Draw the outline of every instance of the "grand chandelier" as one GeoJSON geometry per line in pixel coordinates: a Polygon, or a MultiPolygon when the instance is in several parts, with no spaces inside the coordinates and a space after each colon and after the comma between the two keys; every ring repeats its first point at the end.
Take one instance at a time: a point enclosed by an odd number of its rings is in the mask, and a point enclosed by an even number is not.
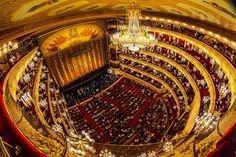
{"type": "Polygon", "coordinates": [[[110,38],[114,45],[118,45],[125,49],[127,49],[127,48],[132,51],[137,51],[144,48],[148,46],[154,46],[156,42],[154,35],[150,34],[148,34],[148,28],[144,26],[140,26],[140,22],[141,12],[138,5],[137,6],[136,0],[130,0],[130,4],[128,10],[127,8],[126,17],[128,21],[128,25],[119,25],[118,28],[118,32],[112,34],[110,38]]]}

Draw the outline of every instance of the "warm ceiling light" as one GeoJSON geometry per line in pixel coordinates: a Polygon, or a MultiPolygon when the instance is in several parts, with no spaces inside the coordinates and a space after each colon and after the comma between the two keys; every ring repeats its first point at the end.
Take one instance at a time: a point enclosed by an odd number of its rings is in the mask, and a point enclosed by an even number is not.
{"type": "Polygon", "coordinates": [[[157,18],[155,17],[151,18],[154,20],[157,20],[157,18]]]}
{"type": "Polygon", "coordinates": [[[132,51],[137,51],[144,48],[148,46],[153,46],[155,45],[157,41],[154,36],[155,35],[149,34],[148,35],[148,31],[147,27],[141,26],[140,25],[141,22],[140,21],[141,12],[135,0],[131,0],[130,3],[129,7],[126,14],[127,15],[128,25],[126,25],[118,26],[118,32],[112,34],[110,38],[114,45],[117,45],[124,49],[128,49],[132,51]]]}
{"type": "Polygon", "coordinates": [[[9,40],[8,45],[12,45],[12,42],[10,41],[9,40]]]}
{"type": "Polygon", "coordinates": [[[182,24],[185,26],[187,26],[187,24],[185,23],[182,24]]]}
{"type": "Polygon", "coordinates": [[[146,15],[145,19],[148,20],[151,18],[147,16],[146,15]]]}
{"type": "Polygon", "coordinates": [[[218,38],[220,38],[220,36],[218,34],[214,35],[218,38]]]}
{"type": "Polygon", "coordinates": [[[18,43],[14,43],[13,47],[14,49],[18,48],[18,43]]]}
{"type": "Polygon", "coordinates": [[[177,24],[179,24],[179,22],[177,21],[174,22],[177,24]]]}
{"type": "Polygon", "coordinates": [[[196,28],[193,24],[192,27],[194,30],[196,28]]]}
{"type": "Polygon", "coordinates": [[[236,46],[236,43],[234,42],[231,43],[233,44],[231,45],[236,46]]]}
{"type": "Polygon", "coordinates": [[[7,51],[7,49],[5,47],[3,50],[3,53],[6,53],[7,51]]]}
{"type": "Polygon", "coordinates": [[[229,40],[226,38],[224,38],[224,41],[227,42],[229,40]]]}
{"type": "Polygon", "coordinates": [[[168,19],[167,22],[172,22],[172,20],[168,19]]]}
{"type": "Polygon", "coordinates": [[[204,32],[205,30],[202,28],[200,28],[200,31],[204,32]]]}
{"type": "Polygon", "coordinates": [[[162,18],[160,18],[160,21],[164,21],[164,19],[162,18]]]}

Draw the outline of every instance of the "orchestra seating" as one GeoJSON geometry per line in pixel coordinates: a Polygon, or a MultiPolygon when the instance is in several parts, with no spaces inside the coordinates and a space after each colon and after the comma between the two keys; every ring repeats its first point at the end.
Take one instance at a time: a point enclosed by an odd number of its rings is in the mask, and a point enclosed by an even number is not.
{"type": "MultiPolygon", "coordinates": [[[[117,144],[142,144],[152,142],[156,142],[160,140],[163,134],[162,130],[157,133],[155,130],[160,127],[164,131],[167,126],[167,110],[164,110],[163,105],[165,105],[163,101],[169,98],[160,93],[158,93],[136,82],[127,78],[123,78],[105,92],[96,97],[94,97],[89,101],[81,104],[79,103],[73,108],[69,110],[72,120],[76,122],[75,127],[79,130],[77,131],[85,130],[90,133],[92,137],[94,137],[96,142],[101,142],[117,144]],[[166,116],[162,117],[160,116],[164,111],[166,116]]],[[[172,111],[173,116],[169,117],[172,121],[174,118],[174,111],[172,111]]]]}

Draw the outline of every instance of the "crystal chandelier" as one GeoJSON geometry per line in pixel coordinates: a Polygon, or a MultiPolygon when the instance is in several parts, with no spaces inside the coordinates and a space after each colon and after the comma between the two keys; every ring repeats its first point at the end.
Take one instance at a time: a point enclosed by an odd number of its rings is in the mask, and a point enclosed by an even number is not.
{"type": "Polygon", "coordinates": [[[123,48],[127,49],[127,48],[132,51],[137,51],[144,48],[148,46],[154,46],[156,42],[156,41],[155,37],[151,34],[148,34],[148,28],[143,26],[140,26],[140,22],[141,12],[137,4],[136,5],[136,0],[130,0],[130,4],[128,9],[126,15],[128,21],[128,25],[126,26],[127,25],[118,26],[118,33],[117,31],[114,35],[113,33],[110,38],[114,45],[118,45],[122,47],[123,48]]]}

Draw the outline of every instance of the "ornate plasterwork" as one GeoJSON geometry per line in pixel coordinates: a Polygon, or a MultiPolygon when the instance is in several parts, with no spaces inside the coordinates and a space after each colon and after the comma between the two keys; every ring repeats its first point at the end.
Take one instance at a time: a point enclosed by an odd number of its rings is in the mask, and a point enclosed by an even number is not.
{"type": "Polygon", "coordinates": [[[52,54],[72,46],[92,40],[95,40],[104,36],[104,32],[102,28],[96,25],[88,24],[84,25],[80,25],[71,27],[64,29],[61,30],[51,35],[44,41],[40,47],[44,54],[44,57],[46,57],[52,54]]]}
{"type": "MultiPolygon", "coordinates": [[[[121,10],[126,10],[128,2],[128,0],[79,0],[81,1],[75,0],[0,0],[0,27],[2,24],[2,27],[33,21],[40,20],[45,20],[49,18],[62,16],[75,15],[83,14],[89,12],[114,11],[121,10]]],[[[159,0],[160,1],[152,0],[138,0],[140,7],[143,11],[156,12],[169,13],[194,18],[210,22],[215,23],[224,27],[232,30],[236,30],[236,14],[234,10],[230,1],[218,0],[177,0],[173,1],[159,0]]]]}

